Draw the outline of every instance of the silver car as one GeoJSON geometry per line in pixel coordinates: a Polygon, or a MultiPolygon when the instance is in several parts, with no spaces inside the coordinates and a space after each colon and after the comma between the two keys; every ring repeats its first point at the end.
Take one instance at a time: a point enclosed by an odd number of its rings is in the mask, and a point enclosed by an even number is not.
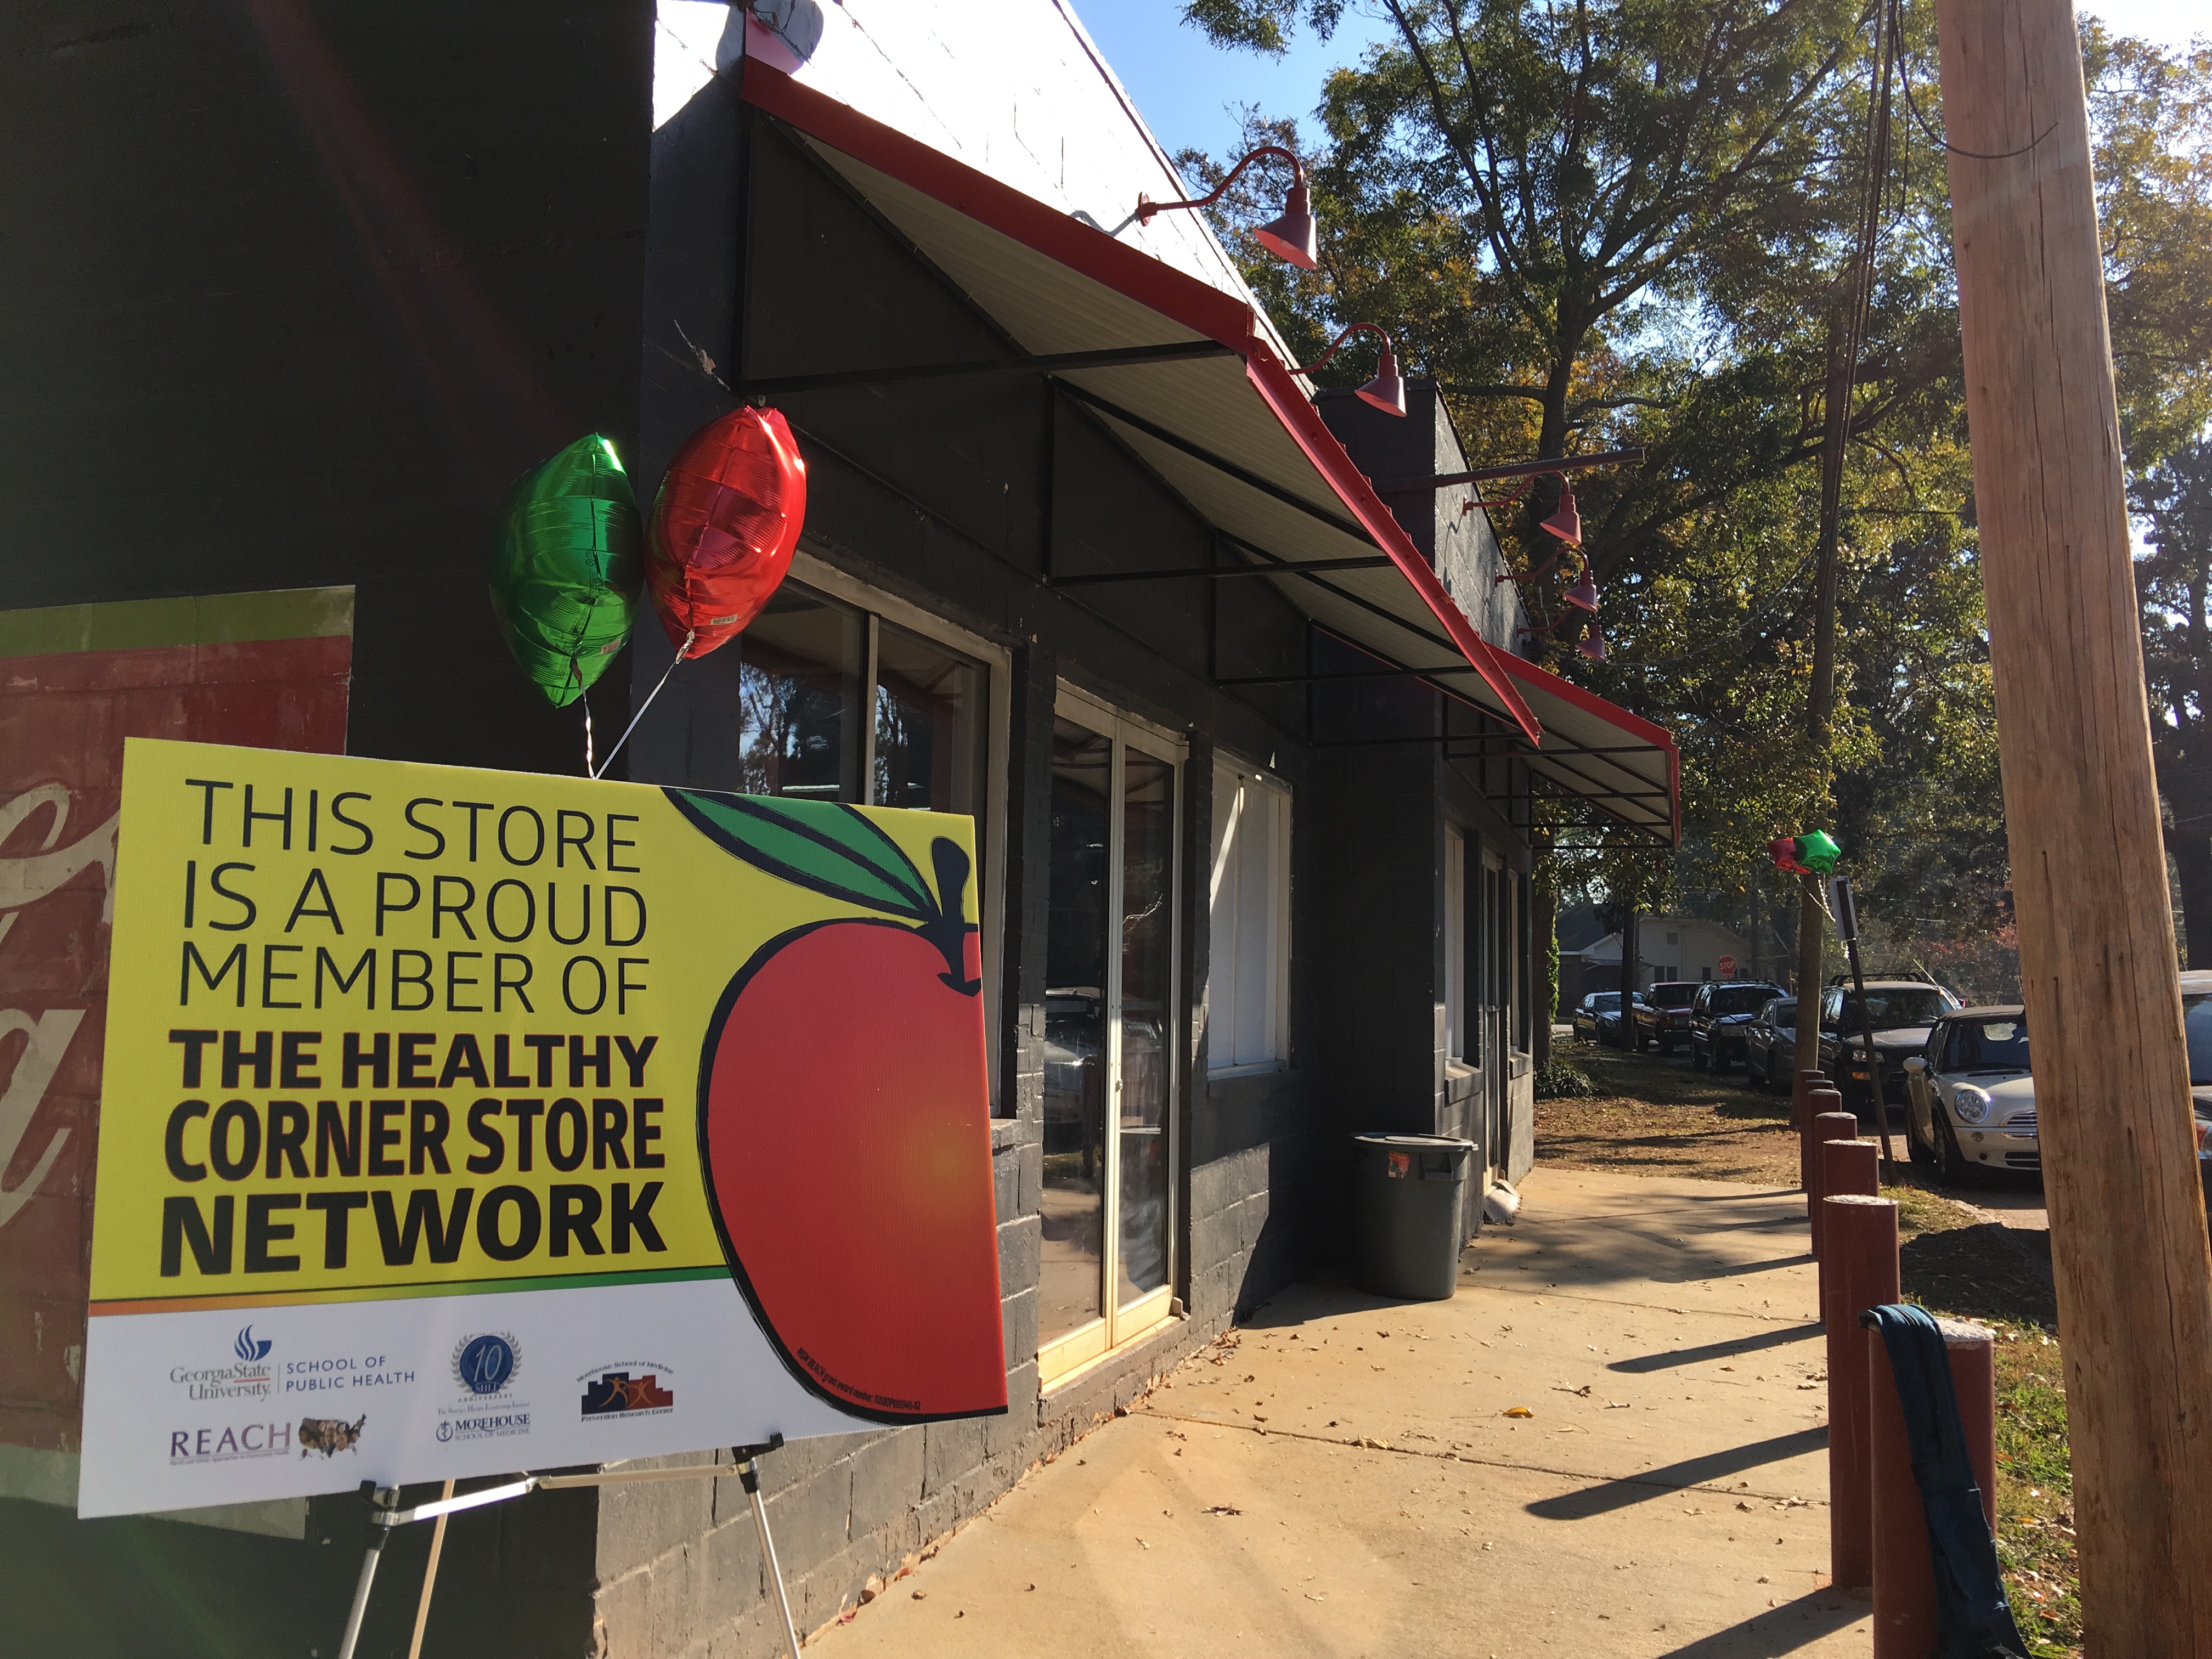
{"type": "MultiPolygon", "coordinates": [[[[1907,1136],[1915,1162],[1935,1165],[1946,1182],[1954,1182],[1972,1169],[2006,1169],[2039,1172],[2041,1166],[2027,1022],[2021,1006],[2004,1006],[1959,1010],[1938,1021],[1922,1054],[1905,1060],[1908,1095],[1907,1136]]],[[[2180,976],[2197,1157],[2209,1209],[2212,1211],[2212,973],[2196,971],[2180,976]]]]}
{"type": "Polygon", "coordinates": [[[1960,1182],[1972,1170],[2008,1170],[2039,1174],[2041,1165],[2025,1008],[2007,1005],[1960,1009],[1946,1014],[1932,1027],[1922,1052],[1904,1060],[1907,1097],[1906,1136],[1914,1162],[1934,1168],[1946,1184],[1960,1182]]]}

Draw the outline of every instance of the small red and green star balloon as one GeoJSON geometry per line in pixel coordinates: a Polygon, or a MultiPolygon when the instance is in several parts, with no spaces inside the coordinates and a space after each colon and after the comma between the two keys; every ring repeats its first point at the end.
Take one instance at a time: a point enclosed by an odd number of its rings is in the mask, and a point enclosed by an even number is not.
{"type": "Polygon", "coordinates": [[[1785,873],[1832,875],[1842,852],[1838,844],[1827,833],[1815,830],[1808,835],[1777,837],[1769,842],[1769,851],[1778,867],[1785,873]]]}
{"type": "Polygon", "coordinates": [[[556,708],[574,702],[605,671],[629,635],[642,581],[642,524],[629,478],[610,441],[595,434],[573,442],[519,480],[508,496],[490,576],[491,601],[510,648],[525,672],[556,708]]]}

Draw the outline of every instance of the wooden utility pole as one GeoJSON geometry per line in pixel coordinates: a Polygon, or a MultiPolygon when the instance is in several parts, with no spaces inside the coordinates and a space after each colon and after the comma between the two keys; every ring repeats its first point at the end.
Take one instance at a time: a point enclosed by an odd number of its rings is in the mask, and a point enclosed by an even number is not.
{"type": "Polygon", "coordinates": [[[1941,68],[1974,478],[2017,919],[2063,1348],[2087,1654],[2096,1659],[2212,1656],[2212,1265],[2199,1182],[2130,547],[2080,46],[2069,0],[1937,0],[1941,68]]]}
{"type": "MultiPolygon", "coordinates": [[[[1837,590],[1842,454],[1846,436],[1853,362],[1848,313],[1840,304],[1830,326],[1826,401],[1821,511],[1816,544],[1813,662],[1805,720],[1806,738],[1819,774],[1823,809],[1833,786],[1829,767],[1835,678],[1837,590]]],[[[1826,918],[1812,878],[1801,878],[1796,992],[1795,1068],[1798,1072],[1819,1070],[1820,1010],[1826,918]]],[[[1861,266],[1855,258],[1846,303],[1855,307],[1860,301],[1861,266]]]]}

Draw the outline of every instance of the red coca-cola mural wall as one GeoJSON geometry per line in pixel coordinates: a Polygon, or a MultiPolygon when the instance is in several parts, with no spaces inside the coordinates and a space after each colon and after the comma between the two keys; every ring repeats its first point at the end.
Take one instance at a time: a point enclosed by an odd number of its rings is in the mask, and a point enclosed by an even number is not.
{"type": "Polygon", "coordinates": [[[52,1453],[77,1450],[96,1133],[107,981],[111,887],[125,738],[149,736],[332,753],[344,750],[352,628],[352,589],[336,587],[0,612],[0,1443],[52,1453]]]}

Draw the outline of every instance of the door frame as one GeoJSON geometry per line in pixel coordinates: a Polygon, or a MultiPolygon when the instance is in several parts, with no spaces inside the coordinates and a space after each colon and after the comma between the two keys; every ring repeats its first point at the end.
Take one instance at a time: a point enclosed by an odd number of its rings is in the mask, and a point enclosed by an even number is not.
{"type": "Polygon", "coordinates": [[[1182,792],[1188,786],[1188,743],[1164,728],[1124,713],[1062,681],[1058,684],[1054,713],[1113,741],[1109,787],[1107,915],[1115,931],[1106,964],[1106,1082],[1109,1131],[1106,1137],[1103,1190],[1100,1316],[1073,1332],[1038,1346],[1040,1385],[1051,1388],[1087,1365],[1144,1337],[1170,1319],[1179,1264],[1181,1066],[1182,884],[1185,857],[1182,792]],[[1168,983],[1164,1012],[1166,1097],[1161,1129],[1169,1163],[1164,1230],[1166,1267],[1163,1285],[1123,1307],[1117,1305],[1121,1244],[1121,1097],[1122,1057],[1121,919],[1123,915],[1125,841],[1122,811],[1127,752],[1130,748],[1170,765],[1175,794],[1169,809],[1171,854],[1168,876],[1168,983]]]}
{"type": "Polygon", "coordinates": [[[1486,838],[1480,843],[1480,864],[1482,981],[1485,1067],[1480,1088],[1482,1147],[1486,1169],[1501,1177],[1505,1169],[1504,1144],[1510,1121],[1510,1079],[1511,1073],[1515,921],[1515,884],[1501,852],[1486,838]]]}

